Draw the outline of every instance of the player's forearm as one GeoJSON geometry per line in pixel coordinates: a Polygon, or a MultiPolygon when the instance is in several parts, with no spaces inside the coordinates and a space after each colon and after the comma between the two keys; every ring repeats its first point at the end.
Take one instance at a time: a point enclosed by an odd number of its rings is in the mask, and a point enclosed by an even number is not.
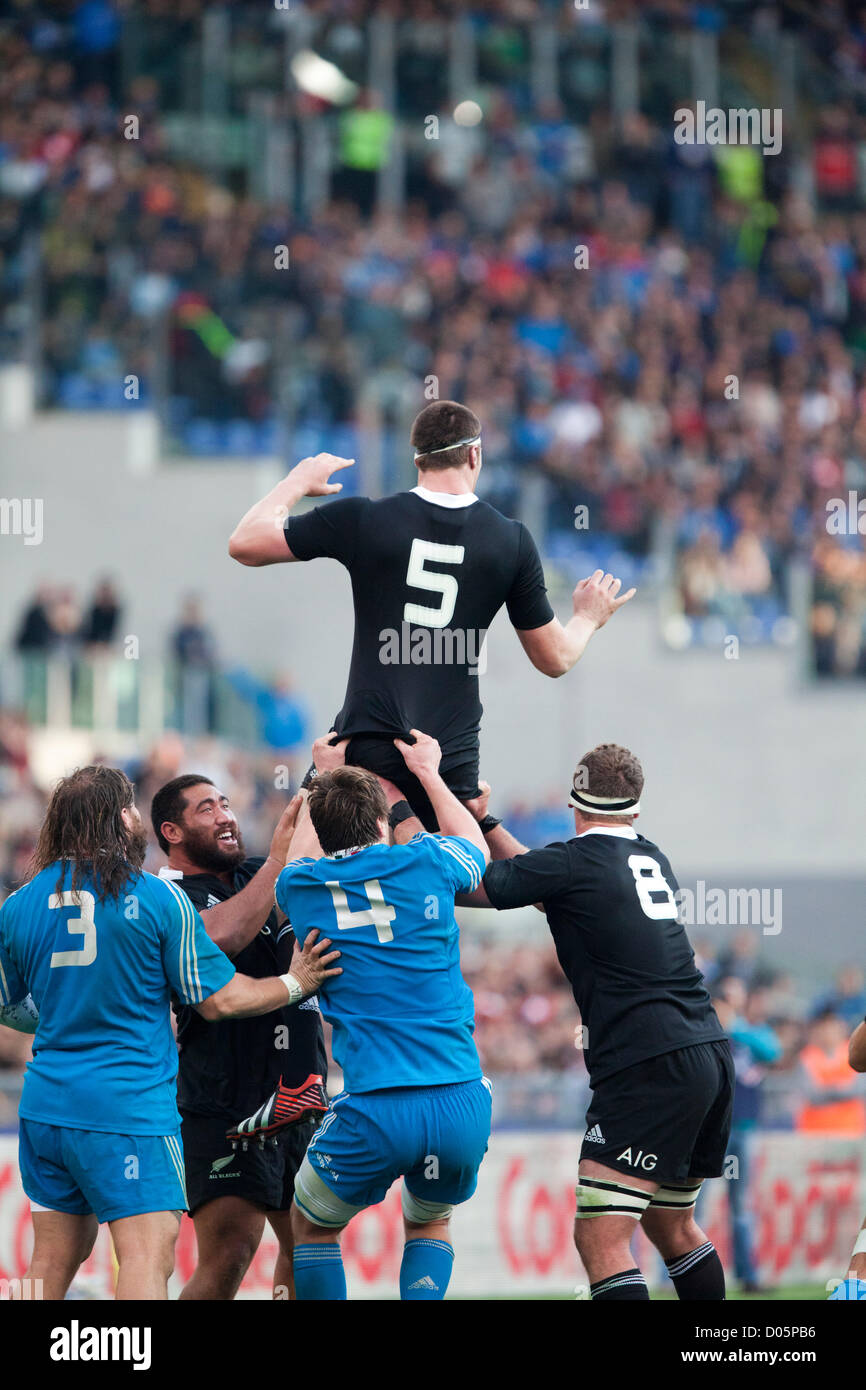
{"type": "Polygon", "coordinates": [[[424,832],[424,826],[420,818],[413,815],[398,823],[392,832],[394,843],[399,844],[405,844],[416,835],[424,832]]]}
{"type": "Polygon", "coordinates": [[[431,802],[441,833],[447,835],[461,837],[469,840],[479,848],[489,863],[490,854],[486,841],[475,818],[450,790],[437,772],[418,774],[419,779],[431,802]]]}
{"type": "Polygon", "coordinates": [[[255,567],[274,563],[282,557],[280,548],[285,546],[287,559],[289,555],[283,532],[286,520],[294,507],[307,494],[305,482],[293,470],[245,514],[233,532],[229,542],[229,555],[242,564],[255,567]]]}
{"type": "MultiPolygon", "coordinates": [[[[395,844],[405,844],[416,835],[424,831],[424,826],[420,818],[413,814],[398,822],[396,826],[392,828],[392,839],[395,844]]],[[[405,804],[408,808],[409,804],[403,792],[390,780],[379,776],[378,780],[385,794],[391,812],[395,806],[405,804]]]]}
{"type": "Polygon", "coordinates": [[[590,619],[580,614],[575,614],[563,628],[560,636],[559,653],[562,669],[559,674],[565,674],[579,661],[593,635],[597,630],[597,625],[590,619]]]}
{"type": "Polygon", "coordinates": [[[209,937],[230,957],[236,955],[255,939],[274,906],[274,893],[277,877],[284,866],[270,855],[250,882],[239,892],[225,902],[200,912],[209,937]]]}
{"type": "Polygon", "coordinates": [[[323,857],[323,852],[308,812],[305,807],[298,820],[291,842],[289,854],[290,859],[312,858],[317,859],[323,857]]]}
{"type": "Polygon", "coordinates": [[[208,1021],[221,1021],[232,1018],[246,1018],[265,1014],[286,1006],[291,1000],[289,986],[279,977],[270,977],[258,979],[237,973],[226,985],[196,1007],[199,1013],[208,1021]]]}
{"type": "MultiPolygon", "coordinates": [[[[528,848],[519,841],[500,823],[484,835],[492,861],[512,858],[518,855],[528,852],[528,848]]],[[[458,906],[491,907],[490,901],[483,884],[472,893],[459,895],[456,900],[458,906]]]]}
{"type": "Polygon", "coordinates": [[[528,847],[524,845],[500,823],[486,834],[485,839],[490,852],[490,856],[493,861],[513,858],[518,855],[528,852],[528,847]]]}

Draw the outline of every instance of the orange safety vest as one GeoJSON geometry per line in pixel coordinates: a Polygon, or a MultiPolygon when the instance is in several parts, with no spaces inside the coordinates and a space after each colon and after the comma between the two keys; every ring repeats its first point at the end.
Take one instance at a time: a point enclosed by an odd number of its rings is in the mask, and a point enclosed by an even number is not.
{"type": "MultiPolygon", "coordinates": [[[[825,1104],[807,1102],[799,1112],[798,1127],[801,1131],[857,1135],[866,1133],[866,1114],[862,1099],[852,1094],[850,1098],[830,1101],[825,1104]]],[[[800,1054],[800,1060],[810,1079],[813,1089],[839,1093],[853,1090],[856,1083],[856,1074],[849,1065],[847,1043],[841,1042],[830,1056],[814,1044],[807,1045],[800,1054]]]]}

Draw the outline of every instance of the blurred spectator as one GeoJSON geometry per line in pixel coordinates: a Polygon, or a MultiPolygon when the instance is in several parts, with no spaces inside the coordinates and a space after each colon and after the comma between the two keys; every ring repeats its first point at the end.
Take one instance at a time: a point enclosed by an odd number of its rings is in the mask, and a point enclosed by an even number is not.
{"type": "Polygon", "coordinates": [[[754,1131],[760,1127],[763,1117],[762,1090],[768,1067],[778,1062],[782,1055],[782,1044],[767,1020],[771,995],[766,989],[756,989],[749,994],[739,1015],[725,999],[715,1000],[720,1018],[730,1037],[736,1073],[732,1128],[727,1152],[737,1161],[737,1170],[731,1173],[727,1188],[735,1273],[744,1292],[758,1292],[759,1284],[752,1243],[754,1215],[750,1200],[751,1164],[751,1142],[754,1131]]]}
{"type": "Polygon", "coordinates": [[[839,1015],[826,1009],[809,1025],[807,1042],[801,1051],[799,1059],[805,1100],[798,1114],[798,1128],[804,1132],[861,1136],[866,1130],[866,1115],[860,1092],[859,1078],[848,1063],[848,1027],[839,1015]]]}
{"type": "Polygon", "coordinates": [[[823,677],[866,676],[866,551],[861,542],[846,546],[825,536],[816,544],[813,555],[814,590],[811,623],[814,668],[817,675],[823,677]]]}
{"type": "Polygon", "coordinates": [[[774,973],[759,957],[759,938],[753,930],[741,930],[736,933],[729,945],[720,950],[717,962],[717,977],[721,979],[731,976],[739,978],[748,989],[774,980],[774,973]]]}
{"type": "Polygon", "coordinates": [[[65,585],[56,590],[50,608],[50,620],[52,629],[51,654],[72,659],[79,650],[82,630],[81,608],[72,586],[65,585]]]}
{"type": "Polygon", "coordinates": [[[98,583],[82,627],[82,639],[88,646],[96,648],[109,647],[115,639],[121,612],[120,601],[112,580],[107,577],[98,583]]]}
{"type": "Polygon", "coordinates": [[[51,607],[53,599],[53,589],[48,585],[43,583],[39,588],[23,614],[15,639],[15,649],[23,654],[46,654],[53,643],[54,629],[51,617],[51,607]]]}
{"type": "Polygon", "coordinates": [[[204,619],[201,603],[197,596],[191,595],[184,600],[178,622],[170,637],[171,650],[177,663],[175,705],[175,723],[184,733],[195,736],[213,729],[215,721],[215,691],[213,679],[216,667],[216,652],[214,638],[204,619]]]}
{"type": "Polygon", "coordinates": [[[307,707],[295,691],[293,678],[289,672],[280,672],[271,683],[260,682],[249,672],[239,668],[227,673],[227,678],[238,694],[255,706],[259,715],[261,741],[271,749],[293,755],[298,752],[307,753],[311,742],[307,707]]]}
{"type": "Polygon", "coordinates": [[[23,654],[36,656],[51,655],[73,656],[76,652],[82,633],[80,607],[72,586],[43,584],[39,588],[23,614],[15,640],[15,648],[23,654]]]}
{"type": "Polygon", "coordinates": [[[215,643],[211,631],[206,624],[200,599],[194,595],[189,595],[183,602],[179,617],[170,639],[171,649],[179,665],[183,668],[210,670],[215,666],[215,643]]]}
{"type": "Polygon", "coordinates": [[[863,970],[857,965],[848,963],[842,966],[836,974],[833,989],[820,996],[813,1005],[813,1012],[817,1015],[828,1013],[836,1014],[844,1020],[846,1027],[849,1031],[862,1022],[866,1013],[866,993],[863,970]]]}

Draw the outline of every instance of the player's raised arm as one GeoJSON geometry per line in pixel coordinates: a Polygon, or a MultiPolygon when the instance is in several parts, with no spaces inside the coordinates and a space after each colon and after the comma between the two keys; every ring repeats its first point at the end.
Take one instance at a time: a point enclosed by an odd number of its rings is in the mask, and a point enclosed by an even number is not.
{"type": "Polygon", "coordinates": [[[291,550],[286,539],[285,524],[294,507],[304,497],[337,495],[342,489],[342,483],[328,481],[333,473],[353,465],[354,461],[324,452],[301,461],[260,501],[249,510],[237,525],[229,541],[229,556],[243,565],[257,567],[300,559],[291,550]]]}
{"type": "Polygon", "coordinates": [[[556,617],[542,626],[523,630],[516,624],[519,639],[534,666],[548,676],[555,678],[567,673],[581,657],[593,633],[604,625],[615,612],[632,598],[636,591],[634,587],[620,597],[621,580],[597,570],[592,575],[580,581],[573,592],[573,616],[564,627],[556,617]]]}
{"type": "MultiPolygon", "coordinates": [[[[276,881],[287,860],[302,799],[298,793],[283,813],[275,828],[267,858],[247,885],[227,900],[213,907],[199,910],[208,936],[230,957],[237,955],[256,937],[273,906],[276,881]]],[[[280,911],[278,920],[284,920],[280,911]]]]}
{"type": "Polygon", "coordinates": [[[393,741],[402,755],[408,770],[415,775],[427,794],[433,807],[440,831],[444,835],[466,838],[480,849],[489,864],[490,854],[484,836],[471,812],[454,796],[439,774],[441,752],[438,742],[420,731],[413,728],[414,744],[410,745],[398,739],[393,741]]]}
{"type": "MultiPolygon", "coordinates": [[[[529,852],[528,847],[524,845],[494,816],[489,813],[490,784],[479,780],[479,796],[463,803],[473,816],[483,833],[490,853],[491,861],[504,860],[529,852]]],[[[475,891],[458,895],[456,901],[459,906],[492,907],[483,882],[475,891]]],[[[543,911],[540,904],[536,903],[538,909],[543,911]]]]}
{"type": "Polygon", "coordinates": [[[377,774],[377,778],[384,793],[389,807],[389,823],[394,843],[405,844],[416,835],[424,831],[423,822],[413,811],[404,793],[389,779],[377,774]]]}

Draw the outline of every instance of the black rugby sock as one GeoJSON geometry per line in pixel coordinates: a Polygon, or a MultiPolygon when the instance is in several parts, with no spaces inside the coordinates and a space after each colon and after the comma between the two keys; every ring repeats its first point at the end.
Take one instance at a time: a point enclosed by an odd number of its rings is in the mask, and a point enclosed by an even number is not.
{"type": "Polygon", "coordinates": [[[694,1250],[665,1263],[667,1271],[674,1285],[678,1298],[682,1301],[724,1301],[726,1296],[724,1271],[717,1252],[711,1241],[707,1241],[694,1250]]]}
{"type": "Polygon", "coordinates": [[[650,1301],[646,1284],[639,1268],[635,1267],[628,1270],[622,1271],[590,1285],[590,1293],[592,1301],[650,1301]]]}

